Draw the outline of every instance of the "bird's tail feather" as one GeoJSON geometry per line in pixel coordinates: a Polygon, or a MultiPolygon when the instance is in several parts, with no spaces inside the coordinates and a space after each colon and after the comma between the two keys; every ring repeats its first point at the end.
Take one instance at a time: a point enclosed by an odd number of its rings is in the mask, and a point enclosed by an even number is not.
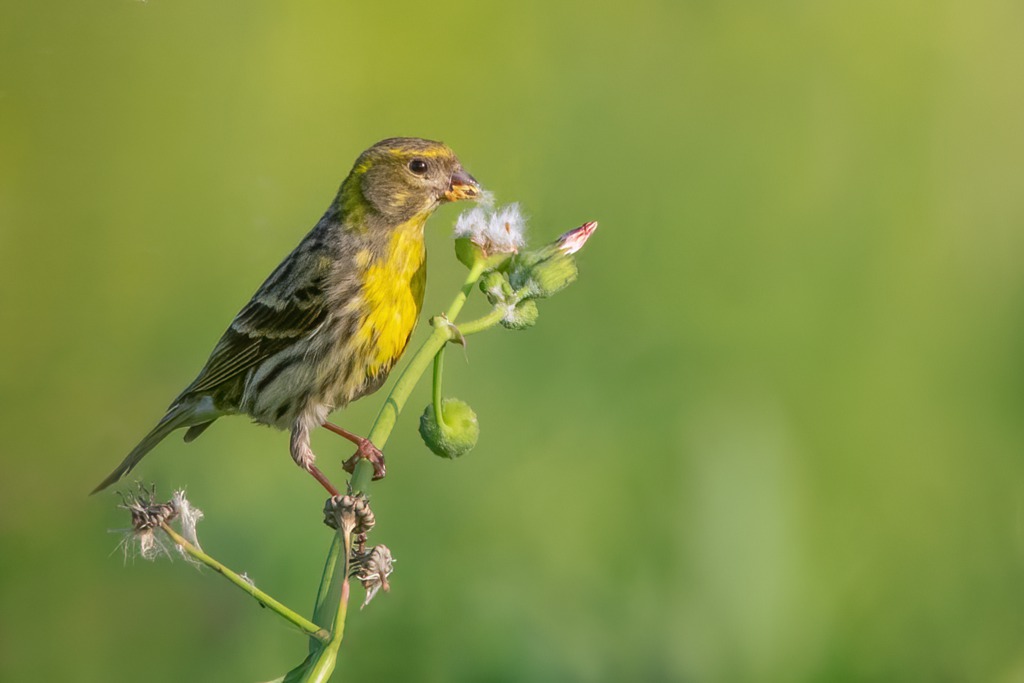
{"type": "Polygon", "coordinates": [[[116,482],[133,469],[144,456],[173,431],[182,428],[204,423],[209,424],[219,415],[209,406],[188,401],[174,404],[152,430],[143,438],[110,475],[105,478],[90,494],[94,494],[101,491],[116,482]]]}

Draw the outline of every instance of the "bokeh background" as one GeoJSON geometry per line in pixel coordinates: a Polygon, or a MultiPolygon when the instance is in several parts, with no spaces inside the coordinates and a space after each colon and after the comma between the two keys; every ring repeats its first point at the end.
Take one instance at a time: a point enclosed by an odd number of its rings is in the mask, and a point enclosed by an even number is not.
{"type": "MultiPolygon", "coordinates": [[[[0,494],[0,679],[67,681],[260,681],[280,675],[304,657],[304,640],[215,575],[180,562],[124,561],[111,530],[127,525],[113,495],[86,497],[193,376],[232,315],[321,214],[359,151],[384,136],[415,135],[444,139],[500,200],[523,202],[536,244],[592,218],[602,226],[580,257],[581,281],[542,306],[540,324],[526,332],[493,331],[448,354],[448,391],[474,405],[483,427],[478,449],[456,462],[437,460],[419,443],[415,420],[428,395],[421,386],[388,445],[390,477],[372,490],[381,541],[399,558],[391,592],[351,618],[335,680],[436,681],[1023,681],[1024,657],[1024,4],[1010,0],[557,3],[145,2],[4,2],[0,15],[0,409],[3,463],[0,494]]],[[[199,535],[208,551],[308,615],[330,534],[319,522],[324,493],[287,458],[287,435],[225,419],[190,446],[170,438],[136,471],[166,494],[181,485],[207,514],[199,535]]],[[[449,234],[460,207],[444,207],[430,223],[427,312],[440,311],[462,279],[449,234]]],[[[326,432],[313,443],[334,478],[351,449],[326,432]]],[[[342,423],[365,433],[383,397],[380,393],[343,413],[342,423]]]]}

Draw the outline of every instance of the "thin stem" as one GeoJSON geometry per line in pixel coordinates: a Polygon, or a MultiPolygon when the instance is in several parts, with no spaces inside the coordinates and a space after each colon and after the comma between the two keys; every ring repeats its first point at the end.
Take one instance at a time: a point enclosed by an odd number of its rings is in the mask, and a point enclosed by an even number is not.
{"type": "Polygon", "coordinates": [[[462,324],[458,326],[459,332],[464,336],[475,334],[481,332],[494,326],[502,320],[505,314],[505,310],[501,307],[494,309],[489,313],[479,318],[462,324]]]}
{"type": "Polygon", "coordinates": [[[442,385],[443,363],[445,347],[442,347],[434,357],[433,366],[433,402],[435,417],[439,425],[443,428],[445,425],[442,409],[442,385]]]}
{"type": "Polygon", "coordinates": [[[450,321],[454,322],[461,310],[472,289],[483,273],[486,264],[484,259],[478,259],[468,273],[467,278],[460,290],[449,306],[446,312],[446,316],[450,321]]]}
{"type": "Polygon", "coordinates": [[[329,635],[324,629],[293,611],[263,591],[251,584],[221,563],[197,548],[174,530],[168,524],[164,523],[160,527],[172,540],[175,544],[181,547],[188,555],[219,573],[235,585],[253,597],[259,602],[293,624],[309,636],[323,642],[328,642],[329,635]]]}
{"type": "Polygon", "coordinates": [[[321,651],[315,655],[315,659],[308,669],[306,675],[302,680],[314,683],[325,683],[333,673],[344,633],[348,602],[350,594],[348,576],[350,569],[351,545],[351,528],[344,527],[338,530],[337,537],[342,540],[344,561],[341,588],[338,608],[329,640],[321,651]]]}
{"type": "MultiPolygon", "coordinates": [[[[452,338],[452,328],[444,324],[439,324],[413,357],[399,378],[383,405],[367,437],[378,448],[383,449],[405,403],[419,379],[440,349],[452,338]]],[[[351,489],[355,492],[365,492],[373,474],[372,464],[368,460],[360,459],[350,480],[351,489]]]]}
{"type": "Polygon", "coordinates": [[[316,600],[313,616],[313,621],[326,629],[334,620],[339,597],[339,586],[345,575],[345,561],[340,557],[343,544],[340,534],[334,534],[332,544],[329,550],[316,600]]]}

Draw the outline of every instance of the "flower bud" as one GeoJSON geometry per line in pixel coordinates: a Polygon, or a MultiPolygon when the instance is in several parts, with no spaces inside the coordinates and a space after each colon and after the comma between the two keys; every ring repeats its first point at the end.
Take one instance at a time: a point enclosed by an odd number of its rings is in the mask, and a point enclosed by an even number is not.
{"type": "Polygon", "coordinates": [[[539,310],[536,303],[533,299],[524,299],[514,306],[509,306],[505,315],[499,323],[508,329],[519,330],[528,328],[536,324],[537,319],[539,315],[539,310]]]}
{"type": "Polygon", "coordinates": [[[506,274],[502,272],[493,271],[483,276],[480,281],[480,288],[487,297],[489,302],[493,305],[509,303],[514,300],[514,291],[506,274]]]}
{"type": "Polygon", "coordinates": [[[556,244],[558,249],[562,252],[568,254],[573,254],[580,250],[591,236],[598,226],[597,221],[589,221],[579,227],[569,231],[560,236],[556,244]]]}
{"type": "Polygon", "coordinates": [[[551,296],[578,279],[578,270],[573,256],[556,250],[548,258],[516,260],[511,264],[509,279],[511,286],[516,290],[531,298],[543,298],[551,296]]]}
{"type": "Polygon", "coordinates": [[[432,452],[439,456],[454,459],[473,449],[479,439],[479,427],[476,414],[469,405],[459,399],[447,398],[442,400],[441,406],[443,421],[439,421],[435,414],[433,403],[429,404],[420,418],[419,432],[425,443],[432,452]]]}
{"type": "Polygon", "coordinates": [[[511,260],[506,268],[511,287],[524,298],[543,298],[553,295],[573,282],[578,278],[578,271],[573,254],[579,251],[593,233],[597,226],[597,222],[589,222],[562,235],[555,241],[537,249],[518,254],[511,260]]]}

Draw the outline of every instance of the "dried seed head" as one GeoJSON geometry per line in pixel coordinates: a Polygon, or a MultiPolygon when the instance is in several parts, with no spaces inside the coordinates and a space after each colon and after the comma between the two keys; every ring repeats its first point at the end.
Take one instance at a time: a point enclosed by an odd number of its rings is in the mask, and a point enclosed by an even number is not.
{"type": "Polygon", "coordinates": [[[128,510],[131,514],[133,530],[140,532],[154,529],[175,518],[178,513],[172,503],[157,503],[155,499],[155,485],[148,489],[140,482],[137,494],[122,493],[122,504],[117,507],[128,510]]]}
{"type": "Polygon", "coordinates": [[[147,488],[139,483],[137,492],[122,492],[122,503],[118,506],[131,512],[132,528],[124,531],[124,537],[120,544],[124,551],[126,560],[129,554],[141,556],[143,559],[152,560],[162,554],[170,556],[170,548],[174,547],[185,560],[199,567],[199,562],[190,556],[182,546],[169,541],[165,534],[155,533],[174,519],[180,528],[180,532],[191,545],[200,548],[196,532],[196,525],[203,517],[203,512],[190,504],[183,490],[176,491],[169,502],[156,502],[155,486],[147,488]]]}
{"type": "Polygon", "coordinates": [[[162,534],[158,536],[155,532],[161,525],[175,518],[178,513],[173,504],[155,502],[155,485],[147,489],[140,482],[137,493],[122,492],[122,503],[117,507],[127,510],[131,513],[132,527],[125,531],[119,546],[123,551],[126,558],[137,555],[147,560],[154,560],[161,555],[171,556],[162,534]]]}
{"type": "Polygon", "coordinates": [[[367,606],[381,588],[386,592],[390,589],[388,578],[392,572],[394,561],[390,549],[383,545],[378,545],[352,558],[350,576],[360,581],[366,591],[366,597],[361,607],[367,606]]]}
{"type": "Polygon", "coordinates": [[[325,524],[334,529],[345,529],[354,534],[366,534],[372,529],[375,523],[375,517],[364,494],[333,496],[327,500],[324,510],[325,524]]]}
{"type": "Polygon", "coordinates": [[[516,202],[497,209],[487,210],[479,206],[462,213],[457,220],[454,232],[455,238],[466,238],[482,250],[484,257],[505,253],[517,253],[525,244],[524,236],[526,219],[516,202]]]}

